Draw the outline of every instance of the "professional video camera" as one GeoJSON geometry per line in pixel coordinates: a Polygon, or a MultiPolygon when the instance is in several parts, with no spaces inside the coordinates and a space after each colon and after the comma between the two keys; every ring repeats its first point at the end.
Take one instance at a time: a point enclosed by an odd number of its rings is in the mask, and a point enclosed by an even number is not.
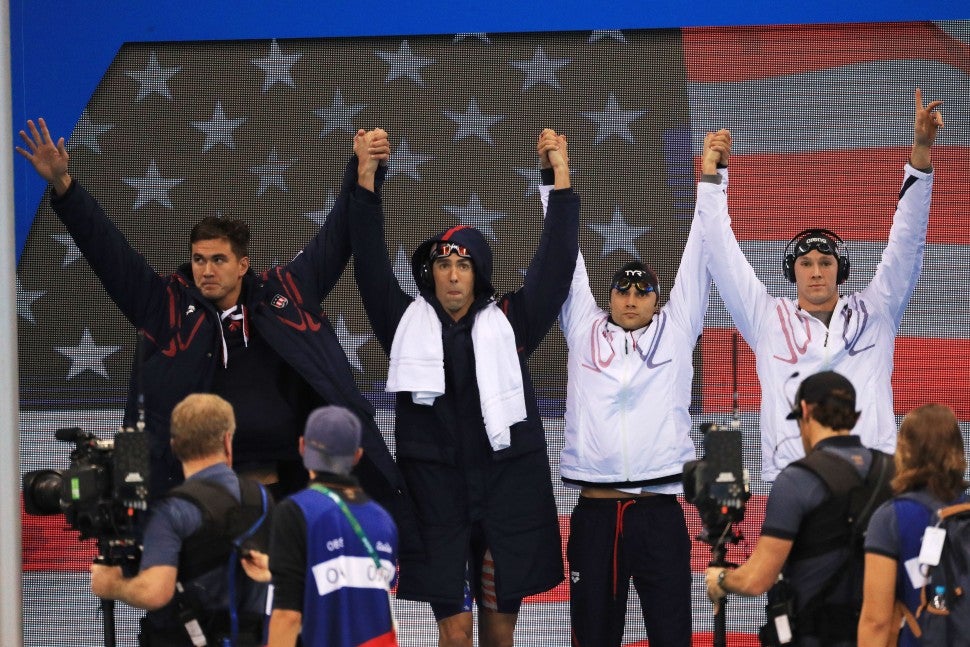
{"type": "Polygon", "coordinates": [[[55,438],[63,442],[73,442],[75,447],[70,454],[70,466],[65,470],[44,469],[25,473],[23,477],[24,510],[31,515],[49,515],[63,513],[70,527],[80,533],[79,540],[94,538],[98,540],[99,561],[129,568],[138,565],[138,523],[142,512],[146,510],[149,495],[148,486],[149,463],[147,437],[144,431],[124,430],[115,434],[113,439],[104,440],[77,427],[56,429],[55,438]]]}
{"type": "MultiPolygon", "coordinates": [[[[734,533],[733,525],[743,519],[746,503],[750,496],[748,475],[742,463],[742,443],[737,406],[731,427],[720,427],[714,424],[701,425],[701,430],[704,434],[704,457],[698,461],[691,461],[685,464],[682,478],[687,501],[695,505],[700,516],[703,528],[697,539],[710,545],[712,556],[709,567],[731,567],[736,566],[726,561],[727,543],[736,543],[743,538],[740,533],[734,533]]],[[[713,647],[726,647],[726,598],[714,610],[714,633],[712,643],[713,647]]]]}
{"type": "Polygon", "coordinates": [[[683,474],[683,483],[686,501],[696,506],[704,529],[698,539],[713,546],[735,539],[731,526],[743,519],[746,503],[750,496],[748,474],[742,463],[741,429],[723,427],[713,424],[701,425],[701,430],[704,434],[704,457],[698,461],[691,461],[685,464],[683,474]]]}

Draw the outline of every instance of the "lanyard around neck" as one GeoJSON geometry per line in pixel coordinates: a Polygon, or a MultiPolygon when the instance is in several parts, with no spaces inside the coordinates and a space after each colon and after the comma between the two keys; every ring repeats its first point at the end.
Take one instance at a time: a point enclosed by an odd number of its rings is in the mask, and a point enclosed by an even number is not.
{"type": "Polygon", "coordinates": [[[368,552],[378,570],[382,569],[380,558],[358,521],[341,497],[325,486],[318,483],[314,483],[310,485],[311,488],[328,496],[340,509],[347,519],[355,533],[361,541],[368,552]]]}

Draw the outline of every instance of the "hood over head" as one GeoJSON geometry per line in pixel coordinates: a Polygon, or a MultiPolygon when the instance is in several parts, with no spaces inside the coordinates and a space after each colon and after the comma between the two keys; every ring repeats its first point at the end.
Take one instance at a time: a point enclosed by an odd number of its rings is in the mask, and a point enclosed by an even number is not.
{"type": "Polygon", "coordinates": [[[484,236],[475,228],[463,224],[444,231],[419,245],[412,256],[412,273],[420,290],[434,289],[430,254],[438,243],[447,242],[454,243],[465,248],[472,261],[475,271],[475,297],[485,295],[490,296],[494,294],[495,290],[491,282],[493,258],[491,248],[484,236]]]}

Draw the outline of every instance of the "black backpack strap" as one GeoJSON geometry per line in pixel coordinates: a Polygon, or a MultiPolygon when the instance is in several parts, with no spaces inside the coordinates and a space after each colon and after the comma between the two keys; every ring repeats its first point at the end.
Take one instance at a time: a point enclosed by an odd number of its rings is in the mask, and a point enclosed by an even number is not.
{"type": "Polygon", "coordinates": [[[868,526],[869,521],[876,508],[891,497],[892,493],[890,486],[890,482],[895,473],[894,460],[892,456],[877,450],[870,450],[872,454],[872,461],[865,480],[866,490],[870,493],[861,507],[851,511],[854,515],[852,520],[854,533],[864,533],[868,526]]]}
{"type": "Polygon", "coordinates": [[[824,503],[806,516],[799,530],[789,560],[795,561],[827,553],[845,546],[852,532],[845,522],[850,492],[865,482],[855,467],[845,459],[831,452],[820,450],[816,450],[792,464],[815,474],[820,479],[828,490],[829,496],[824,503]]]}
{"type": "MultiPolygon", "coordinates": [[[[189,480],[170,491],[169,495],[189,501],[202,511],[203,523],[199,530],[183,542],[179,567],[179,582],[185,582],[216,568],[229,565],[248,545],[266,550],[268,531],[267,517],[272,506],[272,499],[262,485],[251,479],[239,478],[240,496],[238,500],[230,491],[216,483],[199,479],[189,480]]],[[[230,566],[228,571],[229,609],[214,616],[207,616],[198,601],[186,591],[177,591],[174,601],[179,609],[180,620],[197,622],[200,627],[204,625],[207,637],[217,621],[228,626],[232,644],[236,643],[240,627],[240,618],[237,611],[236,570],[230,566]],[[218,620],[226,615],[226,621],[218,620]]]]}
{"type": "Polygon", "coordinates": [[[230,523],[230,531],[233,537],[233,543],[237,550],[250,547],[254,547],[266,552],[268,544],[268,537],[269,525],[267,521],[274,502],[266,487],[254,480],[246,478],[239,478],[241,506],[248,514],[230,523]],[[260,511],[255,520],[252,515],[255,510],[260,511]]]}
{"type": "Polygon", "coordinates": [[[193,479],[185,482],[170,491],[168,495],[189,501],[201,511],[203,520],[200,528],[183,542],[179,566],[179,580],[186,581],[224,565],[232,548],[229,519],[232,511],[240,507],[240,501],[223,487],[215,483],[199,479],[193,479]]]}

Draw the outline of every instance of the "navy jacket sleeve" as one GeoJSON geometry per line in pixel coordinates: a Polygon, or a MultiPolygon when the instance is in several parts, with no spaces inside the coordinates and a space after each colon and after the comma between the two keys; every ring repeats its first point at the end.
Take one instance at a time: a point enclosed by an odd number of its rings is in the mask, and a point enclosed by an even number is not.
{"type": "Polygon", "coordinates": [[[151,334],[156,327],[152,317],[160,317],[164,309],[159,307],[166,297],[167,280],[156,273],[141,254],[134,250],[124,236],[110,220],[100,205],[78,182],[74,181],[68,191],[60,196],[52,196],[51,204],[58,218],[63,222],[79,249],[113,301],[117,304],[124,316],[138,328],[146,328],[151,334]]]}
{"type": "Polygon", "coordinates": [[[526,273],[523,286],[515,292],[505,296],[499,303],[509,318],[526,355],[531,354],[543,339],[555,321],[568,295],[578,252],[578,228],[580,204],[579,196],[571,189],[554,190],[550,195],[548,211],[544,221],[539,244],[526,273]]]}
{"type": "Polygon", "coordinates": [[[351,255],[351,246],[348,228],[347,205],[348,194],[356,182],[357,157],[353,155],[345,168],[340,190],[334,205],[318,233],[287,266],[288,270],[295,275],[303,289],[308,291],[306,299],[318,303],[327,296],[342,274],[351,255]]]}
{"type": "Polygon", "coordinates": [[[355,258],[354,272],[360,294],[374,333],[385,352],[389,354],[397,326],[413,299],[401,289],[393,272],[386,244],[382,206],[380,198],[374,193],[357,186],[351,193],[348,204],[352,245],[355,258]]]}

